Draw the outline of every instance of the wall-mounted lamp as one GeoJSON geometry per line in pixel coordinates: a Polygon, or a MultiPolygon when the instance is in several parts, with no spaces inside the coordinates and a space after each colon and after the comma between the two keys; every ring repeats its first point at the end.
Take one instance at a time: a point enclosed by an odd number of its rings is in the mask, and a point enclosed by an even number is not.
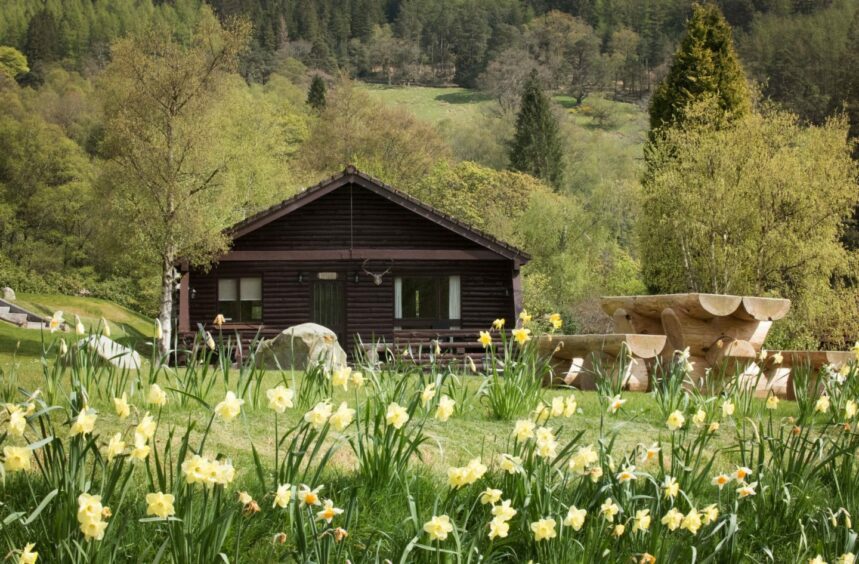
{"type": "Polygon", "coordinates": [[[360,280],[360,273],[357,271],[356,270],[353,274],[353,282],[356,284],[358,284],[360,280]]]}
{"type": "Polygon", "coordinates": [[[298,282],[299,284],[303,284],[305,279],[305,275],[303,272],[299,272],[298,275],[298,282]]]}
{"type": "Polygon", "coordinates": [[[197,292],[195,288],[190,288],[189,294],[191,299],[195,299],[197,294],[197,292]]]}

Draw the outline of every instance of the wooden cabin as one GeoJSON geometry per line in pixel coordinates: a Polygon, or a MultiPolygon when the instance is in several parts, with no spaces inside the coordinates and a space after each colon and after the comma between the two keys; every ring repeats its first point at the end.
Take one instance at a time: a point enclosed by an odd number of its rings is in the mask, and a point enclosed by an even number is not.
{"type": "Polygon", "coordinates": [[[487,329],[496,317],[512,320],[521,307],[522,295],[520,269],[530,258],[525,252],[469,226],[349,166],[343,172],[229,228],[233,247],[207,271],[183,267],[177,307],[179,334],[190,335],[202,325],[209,329],[217,313],[227,318],[223,330],[239,331],[244,338],[252,338],[259,331],[268,338],[295,324],[314,322],[332,329],[348,351],[359,336],[364,343],[379,340],[391,342],[398,331],[419,330],[447,331],[487,329]]]}

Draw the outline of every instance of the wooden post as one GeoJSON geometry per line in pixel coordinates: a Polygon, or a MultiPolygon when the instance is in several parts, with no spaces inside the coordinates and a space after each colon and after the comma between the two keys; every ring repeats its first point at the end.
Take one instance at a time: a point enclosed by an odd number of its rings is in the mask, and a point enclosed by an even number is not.
{"type": "Polygon", "coordinates": [[[512,282],[512,286],[514,309],[512,322],[515,325],[517,315],[522,311],[523,305],[523,295],[521,275],[520,267],[520,263],[517,258],[514,262],[514,266],[512,282]]]}

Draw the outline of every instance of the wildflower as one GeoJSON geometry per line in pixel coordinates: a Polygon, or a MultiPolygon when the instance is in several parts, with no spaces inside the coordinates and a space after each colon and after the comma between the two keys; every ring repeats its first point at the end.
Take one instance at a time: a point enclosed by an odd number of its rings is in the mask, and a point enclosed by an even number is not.
{"type": "Polygon", "coordinates": [[[719,487],[720,490],[732,480],[731,476],[724,474],[720,474],[711,479],[711,484],[719,487]]]}
{"type": "Polygon", "coordinates": [[[292,492],[291,489],[291,485],[287,483],[279,485],[275,493],[274,497],[274,501],[272,507],[279,507],[283,509],[287,507],[291,499],[292,492]]]}
{"type": "Polygon", "coordinates": [[[213,321],[213,325],[219,328],[220,329],[226,322],[226,320],[223,314],[219,313],[220,314],[217,314],[213,321]]]}
{"type": "Polygon", "coordinates": [[[530,527],[534,534],[535,541],[549,540],[557,537],[556,529],[556,521],[552,518],[542,518],[535,522],[531,523],[530,527]]]}
{"type": "Polygon", "coordinates": [[[577,402],[576,397],[572,394],[571,394],[565,398],[563,416],[568,418],[573,416],[575,414],[577,407],[577,402]]]}
{"type": "Polygon", "coordinates": [[[282,385],[278,385],[277,387],[267,390],[266,395],[269,401],[268,407],[278,413],[284,413],[287,408],[292,408],[293,406],[294,391],[282,385]]]}
{"type": "Polygon", "coordinates": [[[347,402],[342,402],[336,411],[331,416],[329,421],[331,425],[336,431],[341,432],[350,425],[355,414],[355,410],[348,407],[347,402]]]}
{"type": "Polygon", "coordinates": [[[409,416],[406,409],[394,402],[393,402],[387,407],[386,418],[387,424],[391,425],[396,429],[401,429],[409,419],[409,416]]]}
{"type": "Polygon", "coordinates": [[[773,410],[777,409],[779,403],[779,399],[778,397],[774,395],[770,395],[767,399],[766,404],[766,409],[773,410]]]}
{"type": "Polygon", "coordinates": [[[658,443],[654,443],[646,449],[642,456],[642,460],[646,463],[656,459],[657,456],[661,449],[659,448],[658,443]]]}
{"type": "Polygon", "coordinates": [[[502,490],[498,489],[487,488],[480,496],[480,504],[491,504],[493,505],[500,501],[502,494],[502,490]]]}
{"type": "Polygon", "coordinates": [[[147,458],[150,452],[150,448],[147,444],[147,440],[141,433],[135,432],[134,439],[134,446],[130,453],[131,459],[142,460],[147,458]]]}
{"type": "Polygon", "coordinates": [[[618,538],[624,534],[626,528],[624,524],[618,524],[613,528],[612,535],[617,538],[618,538]]]}
{"type": "Polygon", "coordinates": [[[747,484],[742,486],[736,490],[739,498],[743,498],[756,495],[755,487],[757,486],[757,481],[751,484],[747,484]]]}
{"type": "Polygon", "coordinates": [[[651,522],[650,509],[644,509],[636,511],[633,521],[633,532],[641,531],[645,531],[649,529],[651,522]]]}
{"type": "Polygon", "coordinates": [[[225,399],[216,405],[215,409],[215,413],[223,419],[228,422],[232,420],[240,414],[244,400],[237,397],[233,391],[227,391],[225,399]]]}
{"type": "Polygon", "coordinates": [[[448,515],[441,515],[439,516],[434,516],[427,522],[423,525],[423,530],[428,533],[431,540],[436,541],[442,541],[446,540],[449,533],[453,531],[453,526],[448,515]]]}
{"type": "Polygon", "coordinates": [[[33,550],[35,543],[28,543],[22,551],[19,557],[18,564],[35,564],[38,558],[39,553],[33,550]]]}
{"type": "Polygon", "coordinates": [[[87,435],[93,432],[97,416],[95,411],[90,409],[85,405],[79,412],[74,422],[71,426],[70,433],[71,436],[82,435],[87,435]]]}
{"type": "Polygon", "coordinates": [[[159,492],[155,493],[147,493],[146,498],[147,507],[146,514],[149,515],[153,515],[158,517],[164,519],[175,514],[174,504],[174,495],[159,492]]]}
{"type": "Polygon", "coordinates": [[[440,399],[437,407],[435,416],[439,421],[444,422],[450,418],[454,411],[455,401],[446,395],[442,395],[440,399]]]}
{"type": "Polygon", "coordinates": [[[857,405],[857,402],[851,399],[846,401],[845,408],[845,416],[847,419],[851,419],[855,417],[859,409],[859,405],[857,405]]]}
{"type": "Polygon", "coordinates": [[[5,457],[4,468],[7,472],[13,472],[29,470],[31,467],[31,452],[27,447],[5,446],[3,448],[4,459],[5,457]]]}
{"type": "Polygon", "coordinates": [[[498,504],[497,504],[492,507],[491,512],[495,519],[502,521],[509,521],[517,514],[517,510],[511,507],[511,500],[507,499],[498,504]]]}
{"type": "Polygon", "coordinates": [[[783,362],[783,356],[781,352],[776,352],[772,357],[773,364],[778,365],[782,364],[783,362]]]}
{"type": "Polygon", "coordinates": [[[534,436],[534,430],[536,426],[534,422],[527,419],[517,420],[514,426],[513,434],[519,442],[524,441],[534,436]]]}
{"type": "Polygon", "coordinates": [[[815,405],[815,411],[821,413],[827,413],[829,409],[830,405],[830,400],[828,395],[822,395],[817,401],[815,405]]]}
{"type": "Polygon", "coordinates": [[[113,400],[117,416],[121,419],[127,418],[130,414],[130,407],[127,400],[127,394],[123,393],[122,397],[118,398],[114,397],[113,400]]]}
{"type": "Polygon", "coordinates": [[[360,372],[352,372],[350,380],[353,385],[357,388],[361,388],[364,384],[364,375],[360,372]]]}
{"type": "Polygon", "coordinates": [[[149,413],[146,413],[139,423],[136,428],[136,433],[138,433],[142,436],[147,440],[151,439],[154,435],[157,425],[149,413]]]}
{"type": "Polygon", "coordinates": [[[666,422],[667,425],[670,430],[675,431],[683,427],[685,423],[685,418],[681,411],[676,410],[670,414],[666,422]]]}
{"type": "Polygon", "coordinates": [[[334,518],[338,515],[342,514],[344,510],[339,508],[335,508],[333,501],[329,499],[326,499],[323,504],[323,508],[317,514],[317,519],[322,520],[329,524],[331,523],[334,518]]]}
{"type": "Polygon", "coordinates": [[[334,370],[332,376],[332,385],[335,387],[342,387],[343,391],[348,391],[348,386],[351,374],[351,368],[347,367],[342,367],[334,370]]]}
{"type": "Polygon", "coordinates": [[[552,328],[556,330],[561,328],[563,324],[563,321],[559,313],[553,313],[549,315],[548,320],[552,327],[552,328]]]}
{"type": "Polygon", "coordinates": [[[570,506],[567,515],[563,521],[563,525],[573,528],[573,530],[578,531],[583,527],[587,514],[586,509],[579,509],[574,506],[570,506]]]}
{"type": "Polygon", "coordinates": [[[527,311],[523,309],[519,314],[519,318],[524,326],[526,324],[531,321],[532,317],[527,311]]]}
{"type": "Polygon", "coordinates": [[[167,402],[167,394],[162,390],[158,384],[152,384],[149,391],[147,399],[148,403],[156,406],[163,407],[167,402]]]}
{"type": "Polygon", "coordinates": [[[714,522],[718,519],[719,514],[719,510],[715,504],[711,504],[701,509],[701,514],[704,525],[708,525],[714,522]]]}
{"type": "Polygon", "coordinates": [[[603,517],[603,518],[609,522],[613,522],[615,517],[619,511],[619,507],[611,498],[607,498],[603,503],[600,508],[600,513],[603,517]]]}
{"type": "Polygon", "coordinates": [[[673,499],[678,496],[680,490],[680,486],[678,482],[675,477],[669,476],[665,476],[662,486],[665,497],[669,499],[673,499]]]}
{"type": "Polygon", "coordinates": [[[522,460],[520,457],[507,454],[501,454],[499,457],[499,466],[501,469],[509,474],[513,474],[522,471],[522,460]]]}
{"type": "Polygon", "coordinates": [[[490,540],[494,540],[496,538],[507,538],[509,531],[509,524],[505,521],[497,519],[492,519],[489,524],[489,532],[488,536],[490,540]]]}
{"type": "Polygon", "coordinates": [[[727,417],[732,416],[735,410],[735,406],[733,402],[727,399],[722,402],[721,408],[723,417],[727,417]]]}
{"type": "Polygon", "coordinates": [[[516,342],[521,346],[523,345],[531,339],[530,334],[530,330],[526,328],[516,328],[518,329],[513,329],[511,333],[516,342]]]}
{"type": "Polygon", "coordinates": [[[503,318],[498,318],[493,321],[492,325],[496,330],[500,330],[505,326],[506,320],[503,318]]]}
{"type": "Polygon", "coordinates": [[[126,447],[126,443],[121,439],[121,433],[116,433],[110,440],[108,445],[107,452],[107,456],[108,462],[112,462],[115,457],[121,455],[126,447]]]}
{"type": "Polygon", "coordinates": [[[423,390],[421,394],[421,402],[424,407],[435,397],[436,391],[436,385],[433,383],[429,383],[423,390]]]}
{"type": "Polygon", "coordinates": [[[616,395],[610,400],[608,409],[608,413],[613,414],[617,412],[627,400],[621,399],[621,395],[616,395]]]}
{"type": "Polygon", "coordinates": [[[86,331],[85,328],[78,315],[75,315],[75,328],[76,334],[80,336],[85,335],[86,331]]]}
{"type": "Polygon", "coordinates": [[[298,498],[305,506],[318,505],[320,504],[318,493],[325,486],[320,486],[311,490],[307,485],[301,485],[297,493],[298,498]]]}
{"type": "Polygon", "coordinates": [[[321,429],[329,419],[332,413],[332,407],[329,400],[325,400],[318,403],[309,411],[304,416],[304,421],[310,424],[317,429],[321,429]]]}
{"type": "Polygon", "coordinates": [[[707,414],[703,409],[698,409],[694,415],[693,414],[692,420],[693,424],[697,427],[701,427],[706,422],[707,414]]]}
{"type": "Polygon", "coordinates": [[[634,473],[635,469],[635,466],[626,466],[616,477],[619,483],[624,483],[629,481],[633,481],[637,478],[634,473]]]}
{"type": "Polygon", "coordinates": [[[753,472],[750,468],[746,467],[737,467],[736,471],[734,472],[734,476],[739,483],[745,480],[745,478],[753,474],[753,472]]]}
{"type": "Polygon", "coordinates": [[[333,535],[336,543],[338,543],[345,539],[348,535],[347,531],[341,527],[334,528],[333,535]]]}
{"type": "Polygon", "coordinates": [[[683,513],[676,509],[672,507],[661,519],[661,523],[667,526],[670,531],[675,531],[680,527],[684,517],[683,513]]]}
{"type": "Polygon", "coordinates": [[[702,525],[702,520],[700,515],[696,508],[693,507],[683,518],[681,524],[681,528],[686,529],[695,536],[702,525]]]}
{"type": "Polygon", "coordinates": [[[478,341],[485,349],[490,346],[492,342],[492,337],[488,331],[480,331],[478,341]]]}

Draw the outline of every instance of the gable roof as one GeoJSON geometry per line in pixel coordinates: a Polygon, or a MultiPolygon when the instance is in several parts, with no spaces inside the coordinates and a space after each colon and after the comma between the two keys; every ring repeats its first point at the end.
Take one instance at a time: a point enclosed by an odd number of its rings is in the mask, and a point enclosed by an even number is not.
{"type": "Polygon", "coordinates": [[[475,243],[511,260],[518,260],[523,264],[531,260],[529,254],[483,231],[473,227],[420,201],[413,197],[377,179],[359,171],[350,164],[344,170],[317,184],[306,189],[267,209],[250,216],[227,229],[225,233],[235,239],[254,231],[332,192],[342,186],[353,184],[358,185],[411,211],[475,243]]]}

